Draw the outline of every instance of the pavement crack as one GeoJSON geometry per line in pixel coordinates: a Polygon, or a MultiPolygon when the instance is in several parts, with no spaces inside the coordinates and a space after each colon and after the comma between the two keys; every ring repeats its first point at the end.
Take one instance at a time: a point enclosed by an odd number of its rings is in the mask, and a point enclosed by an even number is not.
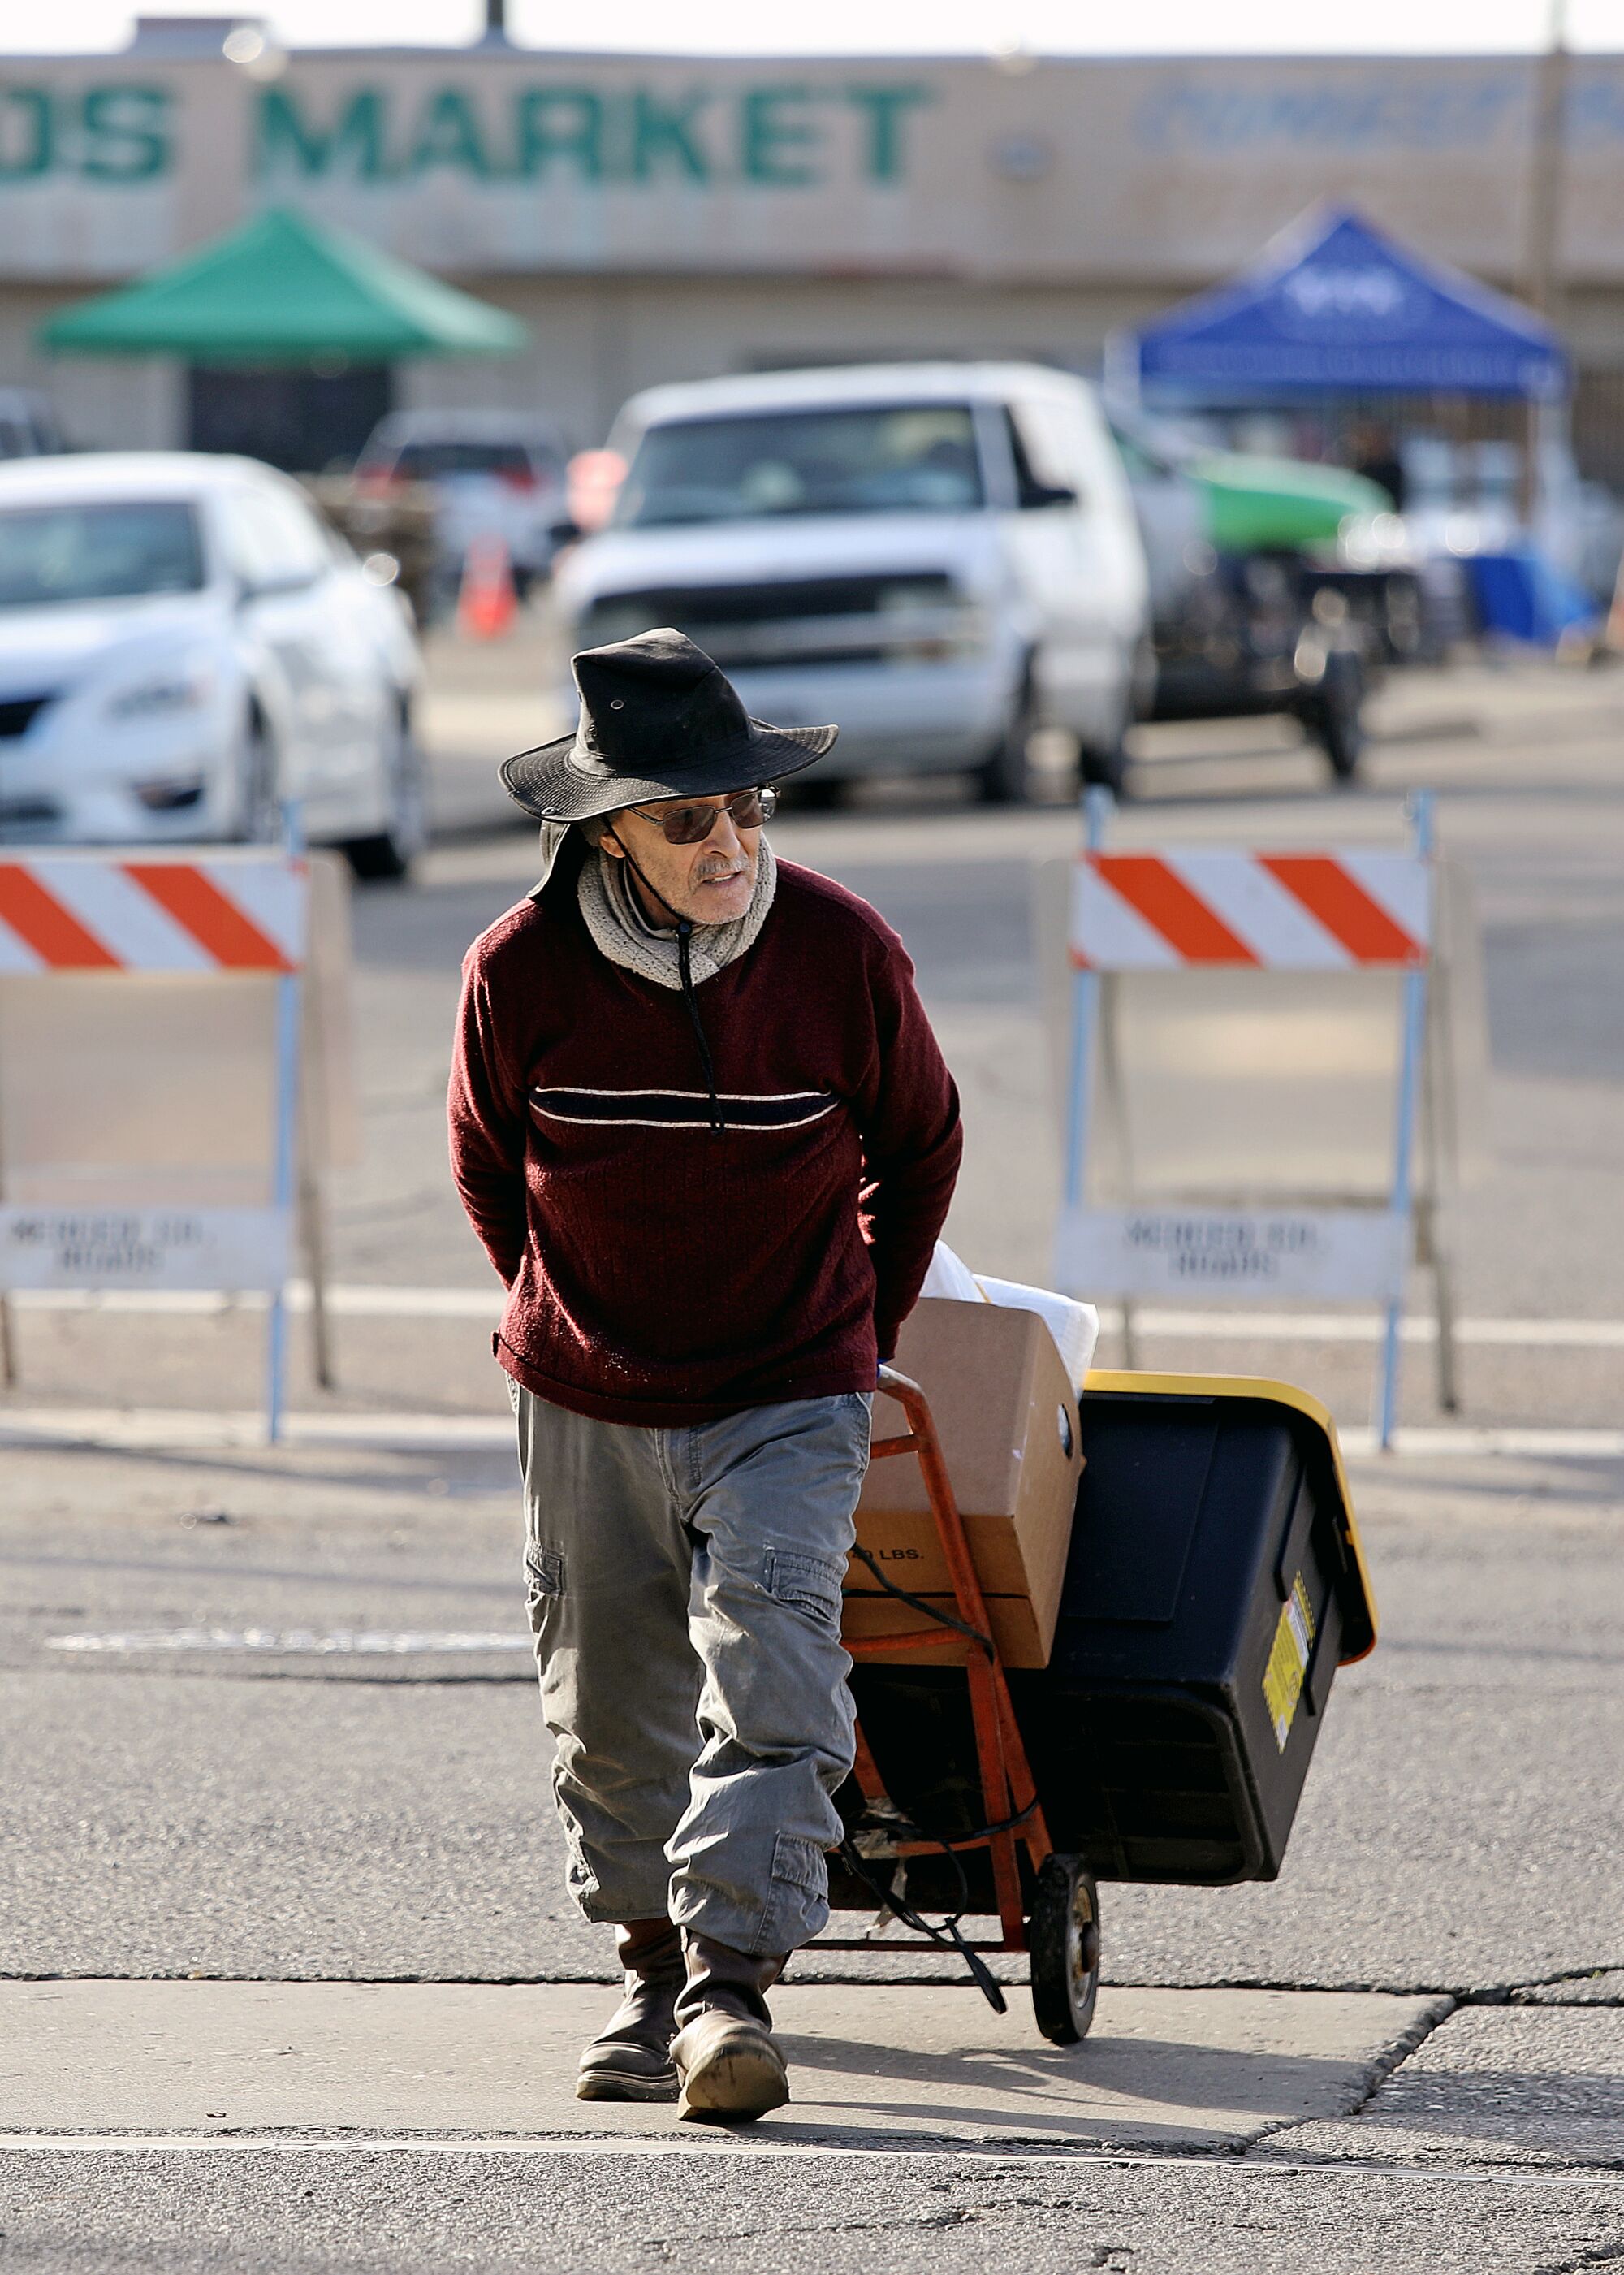
{"type": "MultiPolygon", "coordinates": [[[[1366,2107],[1386,2081],[1455,2012],[1459,2002],[1449,1995],[1437,1996],[1426,2011],[1388,2041],[1363,2068],[1357,2097],[1337,2115],[1343,2120],[1356,2117],[1366,2107]]],[[[1243,2143],[1237,2144],[1235,2154],[1243,2158],[1301,2127],[1304,2120],[1295,2117],[1262,2128],[1243,2143]]]]}
{"type": "Polygon", "coordinates": [[[1624,2260],[1624,2241],[1603,2245],[1555,2263],[1549,2263],[1533,2271],[1533,2275],[1582,2275],[1582,2271],[1619,2263],[1624,2260]]]}
{"type": "MultiPolygon", "coordinates": [[[[940,2231],[972,2224],[981,2216],[975,2209],[966,2208],[934,2212],[923,2212],[888,2218],[845,2219],[775,2226],[773,2232],[775,2242],[799,2237],[842,2237],[863,2235],[895,2235],[923,2231],[940,2231]]],[[[678,2239],[658,2236],[643,2238],[642,2248],[669,2263],[679,2256],[687,2260],[697,2248],[735,2246],[741,2241],[736,2229],[706,2232],[685,2230],[678,2239]]]]}
{"type": "MultiPolygon", "coordinates": [[[[1567,1984],[1578,1985],[1597,1981],[1612,1974],[1624,1975],[1624,1960],[1611,1960],[1582,1968],[1561,1970],[1542,1976],[1529,1977],[1490,1992],[1472,1994],[1462,2000],[1462,2004],[1501,2004],[1560,2005],[1561,2001],[1536,1999],[1532,1994],[1567,1984]]],[[[1624,1992],[1619,1997],[1575,2002],[1606,2007],[1624,2004],[1624,1992]]]]}
{"type": "MultiPolygon", "coordinates": [[[[1582,1984],[1624,1969],[1624,1960],[1606,1960],[1541,1976],[1523,1976],[1492,1984],[1421,1982],[1379,1977],[1307,1981],[1300,1978],[1235,1975],[1196,1981],[1154,1981],[1141,1979],[1113,1984],[1115,1989],[1141,1990],[1275,1992],[1307,1995],[1348,1995],[1411,1999],[1444,1998],[1462,2006],[1514,2004],[1521,1995],[1570,1983],[1582,1984]]],[[[1603,1999],[1593,2003],[1608,2005],[1619,2002],[1603,1999]]]]}

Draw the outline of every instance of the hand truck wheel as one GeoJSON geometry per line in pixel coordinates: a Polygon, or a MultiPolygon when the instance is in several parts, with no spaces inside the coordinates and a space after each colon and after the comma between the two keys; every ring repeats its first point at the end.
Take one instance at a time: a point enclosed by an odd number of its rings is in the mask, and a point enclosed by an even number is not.
{"type": "Polygon", "coordinates": [[[1028,1929],[1031,1993],[1037,2026],[1043,2036],[1055,2044],[1074,2044],[1084,2038],[1092,2019],[1099,1981],[1099,1937],[1098,1893],[1093,1876],[1077,1856],[1054,1854],[1046,1859],[1038,1878],[1028,1929]]]}

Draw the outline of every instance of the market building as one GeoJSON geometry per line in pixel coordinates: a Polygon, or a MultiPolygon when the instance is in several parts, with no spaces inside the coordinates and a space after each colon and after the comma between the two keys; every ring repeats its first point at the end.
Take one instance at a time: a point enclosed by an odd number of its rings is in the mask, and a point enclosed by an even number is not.
{"type": "MultiPolygon", "coordinates": [[[[0,59],[0,382],[47,388],[72,439],[98,446],[185,443],[222,390],[170,361],[46,358],[33,343],[41,322],[77,299],[132,279],[273,205],[296,208],[429,268],[522,320],[529,345],[507,359],[318,372],[327,429],[348,436],[388,404],[501,404],[554,416],[577,444],[598,441],[623,397],[647,382],[758,367],[873,357],[1019,354],[1097,370],[1108,334],[1229,273],[1318,198],[1350,203],[1421,250],[1514,291],[1528,257],[1538,65],[1533,59],[721,59],[555,55],[487,41],[470,49],[278,52],[230,19],[146,21],[116,56],[0,59]]],[[[1577,360],[1576,439],[1590,472],[1624,480],[1624,57],[1583,57],[1570,65],[1557,263],[1560,314],[1577,360]]],[[[296,382],[242,374],[244,389],[296,382]]]]}

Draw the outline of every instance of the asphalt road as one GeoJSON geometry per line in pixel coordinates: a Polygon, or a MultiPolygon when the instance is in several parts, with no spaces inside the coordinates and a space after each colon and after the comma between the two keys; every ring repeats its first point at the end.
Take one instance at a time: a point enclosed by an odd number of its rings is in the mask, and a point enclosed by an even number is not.
{"type": "MultiPolygon", "coordinates": [[[[1482,1175],[1458,1210],[1462,1311],[1492,1328],[1463,1348],[1464,1423],[1574,1433],[1568,1455],[1419,1453],[1353,1464],[1385,1623],[1382,1649],[1339,1679],[1282,1878],[1235,1891],[1105,1890],[1106,1975],[1119,1985],[1440,1993],[1438,2028],[1343,2112],[1221,2162],[904,2151],[674,2154],[651,2144],[298,2142],[0,2150],[0,2260],[33,2267],[986,2268],[999,2262],[1177,2274],[1404,2267],[1552,2275],[1624,2258],[1623,1589],[1620,1375],[1624,1313],[1624,678],[1482,669],[1414,680],[1388,695],[1367,790],[1328,797],[1311,760],[1268,728],[1158,730],[1124,836],[1345,842],[1393,830],[1404,789],[1437,788],[1441,842],[1470,872],[1483,922],[1489,1051],[1482,1175]]],[[[336,1446],[268,1454],[155,1446],[140,1453],[6,1447],[0,1565],[0,1976],[542,1983],[608,1976],[608,1953],[566,1908],[519,1615],[517,1513],[505,1454],[336,1446]]],[[[490,1278],[445,1186],[440,1105],[460,949],[530,882],[530,843],[489,799],[487,753],[454,741],[459,722],[505,732],[523,697],[509,690],[481,713],[448,702],[439,780],[449,833],[411,890],[356,896],[357,1029],[366,1152],[333,1185],[334,1276],[349,1288],[467,1291],[460,1316],[349,1310],[336,1321],[339,1390],[298,1389],[304,1408],[408,1417],[502,1414],[479,1304],[490,1278]]],[[[1074,840],[1064,808],[988,815],[951,792],[875,794],[838,816],[785,813],[777,842],[871,896],[903,932],[965,1096],[971,1151],[949,1236],[981,1267],[1044,1276],[1056,1151],[1029,903],[1029,867],[1074,840]]],[[[0,1417],[71,1405],[251,1406],[257,1386],[259,1320],[28,1309],[18,1319],[24,1377],[0,1417]]],[[[1311,1326],[1211,1338],[1156,1328],[1141,1358],[1296,1379],[1355,1423],[1367,1403],[1372,1348],[1311,1326]]],[[[1407,1364],[1404,1414],[1423,1430],[1440,1423],[1424,1344],[1407,1364]]],[[[910,1960],[801,1961],[797,1977],[941,1972],[910,1960]]]]}

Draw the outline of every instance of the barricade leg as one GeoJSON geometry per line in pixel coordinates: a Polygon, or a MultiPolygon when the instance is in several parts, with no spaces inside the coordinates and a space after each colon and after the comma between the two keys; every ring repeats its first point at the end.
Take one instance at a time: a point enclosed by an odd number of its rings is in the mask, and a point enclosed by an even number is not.
{"type": "Polygon", "coordinates": [[[310,1291],[310,1311],[314,1372],[319,1387],[329,1391],[334,1387],[336,1379],[327,1298],[327,1261],[321,1194],[316,1176],[306,1163],[299,1176],[299,1212],[302,1245],[310,1291]]]}
{"type": "MultiPolygon", "coordinates": [[[[298,1080],[302,1017],[302,988],[299,972],[285,972],[276,980],[275,1094],[272,1158],[272,1205],[284,1225],[291,1228],[294,1206],[298,1131],[298,1080]]],[[[273,1291],[268,1327],[266,1407],[268,1443],[279,1442],[284,1406],[287,1342],[286,1261],[283,1279],[273,1291]]],[[[284,807],[284,838],[289,857],[297,858],[304,849],[298,807],[291,803],[284,807]]]]}
{"type": "Polygon", "coordinates": [[[1416,1258],[1427,1267],[1432,1278],[1437,1328],[1435,1358],[1437,1394],[1440,1409],[1447,1413],[1458,1410],[1459,1402],[1453,1266],[1449,1253],[1440,1236],[1438,1204],[1430,1194],[1417,1200],[1416,1258]]]}
{"type": "MultiPolygon", "coordinates": [[[[276,981],[276,1097],[272,1184],[272,1203],[286,1224],[290,1221],[293,1198],[301,991],[298,977],[289,973],[276,981]]],[[[268,1333],[266,1408],[268,1443],[279,1441],[284,1404],[287,1340],[286,1281],[273,1290],[268,1333]]]]}
{"type": "MultiPolygon", "coordinates": [[[[1411,1259],[1414,1226],[1413,1170],[1416,1116],[1426,1035],[1428,997],[1427,970],[1410,970],[1403,980],[1403,1026],[1390,1206],[1403,1234],[1395,1263],[1394,1290],[1386,1305],[1375,1417],[1377,1441],[1382,1452],[1391,1448],[1395,1423],[1405,1278],[1411,1259]]],[[[1431,794],[1419,791],[1413,803],[1414,846],[1417,857],[1424,860],[1432,851],[1431,794]]]]}
{"type": "MultiPolygon", "coordinates": [[[[1095,1033],[1100,1009],[1100,975],[1089,968],[1078,968],[1073,973],[1062,1198],[1067,1214],[1075,1214],[1083,1208],[1086,1184],[1085,1157],[1089,1130],[1095,1033]]],[[[1084,844],[1091,851],[1100,847],[1113,803],[1109,792],[1097,785],[1085,791],[1083,802],[1084,844]]],[[[1065,1285],[1067,1274],[1058,1275],[1065,1285]]]]}

